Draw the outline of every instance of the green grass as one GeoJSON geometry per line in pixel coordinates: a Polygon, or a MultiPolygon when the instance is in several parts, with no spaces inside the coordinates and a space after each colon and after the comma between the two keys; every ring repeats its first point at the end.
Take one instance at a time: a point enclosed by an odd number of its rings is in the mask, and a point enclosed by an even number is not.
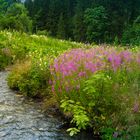
{"type": "MultiPolygon", "coordinates": [[[[18,60],[20,60],[31,55],[46,55],[54,57],[58,56],[60,54],[66,50],[73,48],[76,48],[81,46],[81,44],[79,43],[71,42],[62,40],[58,40],[56,39],[43,36],[32,35],[28,35],[24,33],[20,33],[15,31],[11,32],[5,31],[1,31],[0,34],[0,57],[1,55],[0,63],[2,66],[2,63],[7,63],[8,62],[3,62],[2,57],[2,56],[6,55],[11,58],[12,63],[18,60]],[[7,54],[2,54],[2,50],[6,49],[5,48],[10,52],[10,56],[7,54]]],[[[3,65],[5,66],[7,64],[3,65]]],[[[5,51],[4,53],[6,53],[5,51]]],[[[1,65],[0,67],[2,67],[1,65]]]]}

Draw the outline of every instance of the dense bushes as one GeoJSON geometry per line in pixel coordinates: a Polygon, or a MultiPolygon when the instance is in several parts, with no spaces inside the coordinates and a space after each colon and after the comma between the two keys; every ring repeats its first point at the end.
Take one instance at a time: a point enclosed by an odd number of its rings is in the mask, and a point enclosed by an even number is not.
{"type": "Polygon", "coordinates": [[[19,90],[20,92],[25,94],[26,95],[30,97],[42,97],[48,94],[49,92],[48,83],[49,85],[49,78],[50,74],[48,70],[48,63],[44,63],[47,65],[44,65],[41,61],[37,62],[36,63],[35,60],[31,62],[29,61],[23,62],[22,64],[18,64],[14,67],[12,71],[8,77],[8,84],[10,87],[11,88],[19,90]]]}
{"type": "Polygon", "coordinates": [[[28,13],[26,9],[23,4],[15,3],[6,8],[6,10],[0,13],[0,18],[1,16],[0,23],[0,29],[9,29],[13,30],[14,29],[18,31],[27,32],[31,32],[32,30],[32,22],[28,16],[27,13],[28,13]]]}
{"type": "Polygon", "coordinates": [[[126,44],[133,45],[131,44],[135,45],[139,45],[140,43],[140,16],[138,16],[134,22],[133,25],[127,27],[123,34],[122,41],[123,44],[126,44]]]}
{"type": "MultiPolygon", "coordinates": [[[[57,0],[53,1],[48,0],[44,1],[45,0],[35,0],[33,1],[29,0],[25,0],[25,5],[29,12],[29,14],[33,21],[33,25],[34,31],[39,30],[46,30],[52,36],[64,39],[68,39],[70,38],[76,41],[88,42],[107,43],[113,43],[117,37],[118,39],[118,43],[122,43],[122,35],[125,33],[126,38],[130,39],[125,30],[129,25],[133,25],[135,18],[140,15],[140,0],[115,0],[117,1],[109,0],[57,0]]],[[[133,41],[129,44],[135,44],[134,40],[138,37],[136,35],[134,38],[132,34],[133,41]]],[[[126,39],[123,43],[130,41],[126,39]]]]}
{"type": "Polygon", "coordinates": [[[72,123],[75,123],[77,127],[68,130],[71,131],[71,135],[77,133],[81,129],[85,129],[87,126],[92,127],[94,132],[97,133],[102,132],[104,139],[113,139],[113,133],[118,133],[118,137],[128,137],[132,138],[134,131],[137,131],[135,125],[139,126],[139,119],[135,119],[139,113],[139,96],[140,88],[139,90],[140,82],[139,84],[140,76],[140,70],[139,72],[140,65],[139,61],[140,57],[138,52],[133,52],[129,50],[125,50],[110,48],[96,48],[87,50],[81,49],[76,49],[65,53],[56,59],[51,67],[52,81],[52,91],[57,98],[65,112],[69,113],[73,116],[72,123]],[[122,134],[124,130],[127,134],[122,134]],[[108,131],[110,127],[111,131],[108,131]],[[131,124],[132,127],[128,126],[131,124]],[[135,121],[138,123],[136,125],[135,121]],[[79,118],[82,117],[82,119],[79,118]]]}

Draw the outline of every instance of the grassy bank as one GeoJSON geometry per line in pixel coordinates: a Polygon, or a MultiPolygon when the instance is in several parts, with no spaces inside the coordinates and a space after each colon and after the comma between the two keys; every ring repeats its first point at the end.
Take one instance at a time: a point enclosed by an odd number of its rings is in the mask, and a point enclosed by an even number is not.
{"type": "Polygon", "coordinates": [[[140,100],[139,96],[140,92],[140,52],[138,47],[128,49],[119,47],[97,46],[95,47],[78,43],[54,39],[43,36],[29,35],[23,33],[2,31],[0,34],[0,69],[2,69],[9,65],[14,64],[8,79],[9,86],[13,89],[19,90],[21,93],[34,98],[44,98],[48,99],[48,105],[57,104],[62,112],[68,117],[71,118],[71,128],[67,130],[72,135],[77,133],[82,130],[89,128],[93,129],[93,134],[100,134],[104,140],[121,139],[136,139],[140,138],[139,129],[140,131],[140,100]]]}

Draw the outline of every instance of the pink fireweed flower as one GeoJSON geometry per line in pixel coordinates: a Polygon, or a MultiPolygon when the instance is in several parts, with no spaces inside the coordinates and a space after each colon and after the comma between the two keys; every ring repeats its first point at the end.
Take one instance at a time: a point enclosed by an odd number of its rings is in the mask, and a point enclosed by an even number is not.
{"type": "Polygon", "coordinates": [[[59,70],[59,66],[57,62],[54,64],[54,67],[57,72],[59,70]]]}
{"type": "Polygon", "coordinates": [[[133,107],[133,112],[136,113],[139,111],[139,103],[136,102],[133,107]]]}
{"type": "Polygon", "coordinates": [[[52,80],[49,80],[49,85],[52,85],[52,80]]]}
{"type": "Polygon", "coordinates": [[[81,77],[86,76],[86,72],[79,72],[78,76],[81,77]]]}
{"type": "Polygon", "coordinates": [[[122,62],[122,60],[120,56],[120,55],[115,54],[111,54],[108,58],[109,63],[110,62],[113,69],[115,71],[119,68],[122,62]]]}
{"type": "Polygon", "coordinates": [[[96,68],[95,64],[94,64],[91,62],[87,62],[85,66],[87,70],[91,71],[93,74],[96,70],[96,68]]]}
{"type": "Polygon", "coordinates": [[[120,70],[124,68],[130,69],[131,63],[133,64],[137,63],[140,64],[140,54],[135,54],[132,52],[128,50],[118,50],[114,48],[96,47],[98,48],[84,49],[73,49],[66,52],[55,59],[53,64],[50,67],[51,74],[53,87],[52,86],[52,90],[55,86],[55,90],[60,90],[56,87],[62,86],[61,90],[69,91],[74,89],[76,90],[78,89],[77,84],[80,88],[80,82],[85,79],[89,77],[96,72],[103,70],[111,70],[115,72],[119,69],[120,70]]]}
{"type": "Polygon", "coordinates": [[[128,51],[124,51],[120,53],[120,54],[124,60],[124,61],[129,62],[132,60],[132,53],[131,52],[127,50],[128,51]]]}
{"type": "Polygon", "coordinates": [[[51,89],[54,94],[55,90],[55,89],[53,84],[51,89]]]}

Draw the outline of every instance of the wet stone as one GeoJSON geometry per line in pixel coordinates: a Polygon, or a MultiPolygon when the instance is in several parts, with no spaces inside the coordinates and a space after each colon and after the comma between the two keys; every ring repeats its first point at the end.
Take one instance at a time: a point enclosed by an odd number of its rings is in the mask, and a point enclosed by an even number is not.
{"type": "Polygon", "coordinates": [[[8,88],[6,79],[8,74],[8,72],[0,72],[0,140],[95,140],[90,136],[86,134],[81,134],[75,137],[70,137],[66,132],[66,131],[59,129],[59,127],[62,123],[61,121],[56,118],[53,117],[48,114],[43,114],[40,107],[39,108],[38,104],[33,102],[33,100],[29,100],[25,99],[22,95],[18,95],[13,91],[8,88]]]}

